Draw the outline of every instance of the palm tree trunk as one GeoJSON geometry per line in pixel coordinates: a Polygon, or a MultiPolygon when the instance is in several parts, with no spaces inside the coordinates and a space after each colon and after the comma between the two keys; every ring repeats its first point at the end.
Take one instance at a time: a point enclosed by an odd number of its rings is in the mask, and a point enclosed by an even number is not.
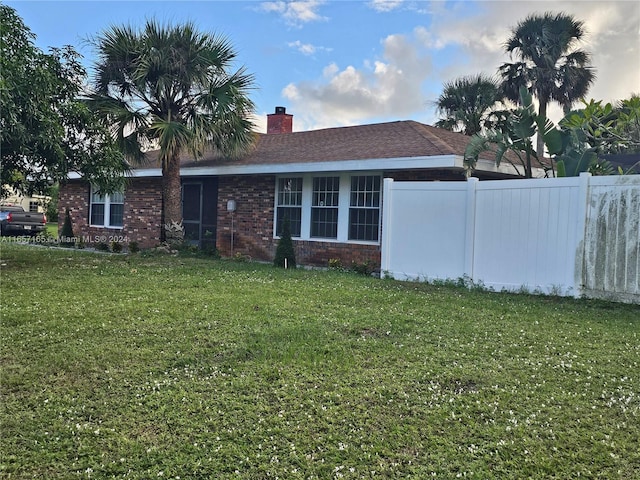
{"type": "MultiPolygon", "coordinates": [[[[544,142],[544,138],[540,131],[538,132],[536,140],[536,152],[538,159],[541,163],[544,156],[545,149],[544,142]]],[[[547,107],[548,101],[543,98],[539,98],[539,113],[538,111],[539,116],[546,119],[547,117],[547,107]]]]}
{"type": "Polygon", "coordinates": [[[181,192],[180,169],[180,161],[178,155],[174,155],[163,164],[163,191],[164,227],[165,240],[170,243],[176,242],[180,242],[184,240],[184,232],[182,224],[182,205],[181,192]]]}

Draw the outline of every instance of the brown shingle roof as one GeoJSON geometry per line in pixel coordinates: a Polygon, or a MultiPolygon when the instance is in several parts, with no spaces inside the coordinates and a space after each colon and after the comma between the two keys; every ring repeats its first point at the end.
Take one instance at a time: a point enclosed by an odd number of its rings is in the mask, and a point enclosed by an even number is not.
{"type": "MultiPolygon", "coordinates": [[[[183,167],[235,165],[260,165],[376,159],[383,158],[399,158],[450,155],[462,156],[470,138],[460,133],[452,132],[413,121],[397,121],[393,122],[279,134],[256,134],[256,141],[252,150],[247,154],[235,159],[222,158],[213,152],[206,152],[202,158],[196,161],[186,152],[181,159],[183,167]]],[[[148,152],[146,165],[150,166],[157,163],[157,151],[148,152]]]]}

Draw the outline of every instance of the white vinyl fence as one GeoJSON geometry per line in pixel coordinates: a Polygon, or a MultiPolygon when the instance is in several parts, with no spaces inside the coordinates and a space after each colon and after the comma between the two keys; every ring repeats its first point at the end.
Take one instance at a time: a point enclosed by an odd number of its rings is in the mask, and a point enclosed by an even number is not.
{"type": "Polygon", "coordinates": [[[495,290],[527,291],[564,295],[597,297],[629,302],[640,303],[640,175],[599,177],[583,174],[579,177],[552,179],[482,181],[472,178],[465,182],[397,182],[385,178],[382,235],[382,273],[398,279],[441,280],[462,278],[495,290]]]}

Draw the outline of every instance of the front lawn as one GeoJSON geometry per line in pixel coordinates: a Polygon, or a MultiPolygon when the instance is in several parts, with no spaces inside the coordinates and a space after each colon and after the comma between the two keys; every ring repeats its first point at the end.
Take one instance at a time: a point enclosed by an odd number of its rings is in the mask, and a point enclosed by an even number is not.
{"type": "Polygon", "coordinates": [[[628,479],[640,477],[640,307],[592,301],[472,291],[451,287],[381,280],[340,272],[276,270],[272,266],[192,257],[109,255],[2,243],[1,248],[1,341],[0,478],[180,478],[303,479],[358,478],[535,478],[577,478],[628,479]]]}

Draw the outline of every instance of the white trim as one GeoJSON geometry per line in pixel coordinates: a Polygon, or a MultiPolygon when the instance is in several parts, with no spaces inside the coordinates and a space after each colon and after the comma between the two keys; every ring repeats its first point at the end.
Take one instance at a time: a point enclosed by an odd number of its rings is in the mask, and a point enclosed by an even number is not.
{"type": "MultiPolygon", "coordinates": [[[[181,167],[181,177],[200,176],[248,175],[263,174],[288,175],[308,173],[376,171],[395,170],[438,169],[465,169],[463,157],[458,155],[439,155],[435,156],[380,158],[353,160],[301,162],[269,164],[235,165],[221,165],[181,167]]],[[[512,175],[517,174],[512,166],[505,161],[498,167],[490,160],[480,159],[476,164],[476,172],[495,173],[512,175]]],[[[132,170],[128,176],[132,178],[153,177],[162,177],[162,168],[142,168],[132,170]]],[[[534,177],[544,176],[544,170],[540,168],[533,168],[534,177]]],[[[69,174],[68,179],[78,179],[83,178],[76,172],[69,174]]]]}
{"type": "MultiPolygon", "coordinates": [[[[347,160],[327,162],[303,162],[279,164],[219,166],[187,167],[181,169],[181,176],[222,175],[238,175],[261,174],[290,175],[308,173],[333,173],[390,170],[448,168],[458,167],[456,157],[452,155],[444,156],[412,157],[381,159],[347,160]]],[[[152,169],[144,172],[153,173],[157,170],[161,174],[160,169],[152,169]]]]}

